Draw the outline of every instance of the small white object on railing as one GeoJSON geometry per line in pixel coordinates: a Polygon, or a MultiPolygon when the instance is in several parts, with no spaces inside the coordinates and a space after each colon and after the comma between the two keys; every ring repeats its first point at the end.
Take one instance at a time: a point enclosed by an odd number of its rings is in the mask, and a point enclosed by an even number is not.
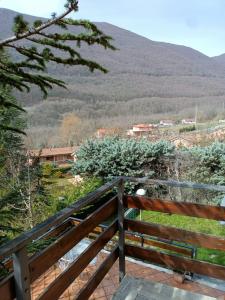
{"type": "Polygon", "coordinates": [[[136,195],[141,196],[145,196],[146,194],[146,190],[141,188],[136,191],[136,195]]]}

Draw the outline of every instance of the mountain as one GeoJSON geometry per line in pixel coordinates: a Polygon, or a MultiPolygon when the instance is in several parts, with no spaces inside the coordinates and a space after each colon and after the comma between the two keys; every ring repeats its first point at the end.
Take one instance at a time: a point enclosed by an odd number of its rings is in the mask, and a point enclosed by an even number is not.
{"type": "MultiPolygon", "coordinates": [[[[91,75],[87,69],[80,67],[63,68],[56,65],[49,65],[49,73],[66,81],[68,85],[68,91],[56,88],[52,91],[47,101],[42,102],[40,93],[34,89],[32,94],[20,95],[23,104],[28,107],[31,126],[56,126],[65,114],[72,111],[83,119],[95,120],[99,126],[127,126],[134,122],[149,122],[153,119],[158,119],[164,116],[171,117],[192,117],[197,103],[203,118],[212,117],[221,112],[225,99],[225,54],[220,56],[211,58],[189,47],[153,41],[129,31],[107,23],[96,23],[97,26],[114,38],[114,45],[120,50],[114,51],[102,49],[96,46],[92,47],[82,46],[81,51],[83,56],[97,61],[109,69],[109,73],[105,75],[98,72],[91,75]]],[[[11,34],[13,19],[17,13],[10,10],[0,8],[0,28],[4,28],[0,32],[0,38],[6,37],[11,34]]],[[[24,15],[25,19],[31,22],[36,18],[32,16],[24,15]]]]}
{"type": "Polygon", "coordinates": [[[222,54],[218,56],[213,57],[212,59],[225,69],[225,53],[223,54],[222,54]]]}

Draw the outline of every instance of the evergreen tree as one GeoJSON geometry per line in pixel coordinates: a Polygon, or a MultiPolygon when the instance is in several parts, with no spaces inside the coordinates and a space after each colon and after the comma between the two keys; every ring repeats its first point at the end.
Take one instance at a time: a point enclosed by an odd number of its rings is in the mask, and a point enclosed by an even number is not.
{"type": "MultiPolygon", "coordinates": [[[[86,20],[75,20],[67,17],[70,13],[78,11],[78,0],[67,0],[65,7],[65,12],[58,16],[53,12],[52,18],[45,22],[37,20],[30,25],[21,15],[15,16],[13,30],[15,35],[0,41],[0,52],[9,50],[14,51],[21,57],[16,61],[4,59],[4,55],[0,55],[0,81],[3,87],[9,87],[14,88],[20,91],[30,91],[31,85],[38,86],[41,90],[46,98],[48,90],[53,88],[54,84],[65,88],[65,82],[47,75],[47,65],[49,62],[71,66],[80,65],[88,67],[91,72],[98,70],[106,73],[107,71],[104,67],[91,60],[83,58],[79,50],[80,46],[84,43],[88,45],[99,45],[107,49],[115,49],[111,42],[112,38],[106,35],[94,24],[86,20]],[[79,28],[79,33],[72,34],[70,29],[74,27],[79,28]],[[54,25],[60,28],[57,31],[55,26],[53,32],[48,29],[54,25]]],[[[10,100],[6,94],[0,93],[0,107],[8,108],[15,105],[10,100]]]]}

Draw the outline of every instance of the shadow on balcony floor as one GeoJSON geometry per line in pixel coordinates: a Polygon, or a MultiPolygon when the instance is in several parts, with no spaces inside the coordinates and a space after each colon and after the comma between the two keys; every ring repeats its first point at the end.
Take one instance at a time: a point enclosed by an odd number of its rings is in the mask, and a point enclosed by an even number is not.
{"type": "Polygon", "coordinates": [[[125,276],[121,283],[119,288],[115,295],[113,296],[112,300],[163,300],[167,299],[176,300],[210,300],[217,299],[211,297],[198,294],[181,289],[169,286],[161,283],[157,283],[152,281],[148,281],[140,278],[136,278],[128,276],[125,276]]]}

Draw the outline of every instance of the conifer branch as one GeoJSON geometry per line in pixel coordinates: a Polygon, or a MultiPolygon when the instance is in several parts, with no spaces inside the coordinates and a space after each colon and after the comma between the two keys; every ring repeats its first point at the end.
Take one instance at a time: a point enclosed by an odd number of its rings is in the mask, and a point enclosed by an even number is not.
{"type": "Polygon", "coordinates": [[[68,6],[66,7],[66,11],[57,17],[51,19],[37,27],[31,28],[27,31],[20,34],[18,34],[0,41],[0,48],[2,48],[2,47],[12,43],[13,42],[17,42],[17,41],[28,37],[39,33],[41,31],[55,24],[57,24],[57,22],[64,18],[68,15],[73,11],[78,11],[78,1],[73,1],[68,1],[68,6]]]}

